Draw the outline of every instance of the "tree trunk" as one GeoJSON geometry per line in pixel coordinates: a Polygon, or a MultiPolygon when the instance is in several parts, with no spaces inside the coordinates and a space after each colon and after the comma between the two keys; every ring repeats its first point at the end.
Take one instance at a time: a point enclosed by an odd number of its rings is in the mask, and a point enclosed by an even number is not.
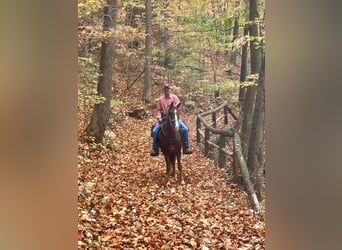
{"type": "Polygon", "coordinates": [[[167,69],[172,69],[173,65],[172,67],[172,49],[170,45],[170,36],[169,32],[167,28],[165,28],[164,31],[164,36],[163,40],[165,51],[164,63],[164,67],[167,69]]]}
{"type": "MultiPolygon", "coordinates": [[[[254,109],[255,100],[256,94],[256,87],[255,85],[247,87],[246,101],[245,99],[243,110],[244,108],[244,116],[242,124],[242,128],[241,132],[242,138],[242,148],[245,159],[247,159],[250,138],[250,134],[254,109]]],[[[249,0],[249,5],[250,3],[249,9],[250,11],[249,16],[249,20],[253,23],[249,27],[249,33],[251,38],[258,37],[259,33],[257,23],[256,25],[255,20],[258,16],[257,4],[257,0],[249,0]]],[[[257,48],[257,44],[254,38],[250,43],[251,70],[251,74],[256,74],[259,72],[260,62],[260,49],[257,48]]]]}
{"type": "MultiPolygon", "coordinates": [[[[104,97],[104,101],[100,103],[96,103],[94,107],[90,122],[86,128],[86,132],[88,136],[95,136],[95,143],[101,143],[103,139],[104,134],[109,118],[110,114],[111,94],[113,71],[114,59],[114,36],[111,34],[109,37],[102,41],[101,48],[100,70],[101,74],[98,81],[97,90],[99,96],[104,97]]],[[[104,13],[103,18],[104,18],[103,29],[104,32],[114,31],[116,26],[117,10],[117,0],[107,0],[107,5],[104,9],[104,13]]]]}
{"type": "Polygon", "coordinates": [[[234,153],[234,158],[237,162],[240,168],[243,179],[244,186],[250,200],[251,204],[253,208],[258,214],[261,212],[261,208],[252,183],[250,179],[249,173],[247,168],[246,163],[241,151],[241,141],[240,137],[237,132],[236,134],[235,132],[233,139],[234,153]]]}
{"type": "Polygon", "coordinates": [[[265,58],[263,55],[259,76],[254,114],[252,126],[251,135],[247,165],[250,170],[252,181],[256,190],[259,200],[263,200],[262,193],[263,177],[263,173],[265,161],[265,129],[264,127],[265,117],[265,58]]]}
{"type": "Polygon", "coordinates": [[[145,22],[146,28],[145,49],[145,62],[144,89],[144,93],[143,100],[147,102],[151,102],[152,74],[151,70],[152,62],[152,15],[151,4],[151,0],[145,0],[146,16],[146,24],[145,22]]]}
{"type": "Polygon", "coordinates": [[[259,72],[260,66],[261,57],[260,48],[258,48],[258,43],[256,39],[254,38],[259,37],[259,27],[257,23],[255,23],[255,22],[259,15],[258,14],[258,10],[257,8],[258,4],[258,0],[249,0],[249,19],[252,23],[249,27],[249,32],[251,40],[250,43],[251,63],[251,74],[256,74],[259,72]]]}
{"type": "MultiPolygon", "coordinates": [[[[239,17],[236,17],[234,23],[233,36],[232,43],[238,38],[239,34],[239,20],[238,22],[239,17]]],[[[231,59],[230,61],[233,66],[237,65],[236,64],[236,60],[238,55],[238,50],[236,49],[234,49],[234,44],[233,43],[233,48],[231,49],[233,49],[231,59]]]]}
{"type": "MultiPolygon", "coordinates": [[[[217,59],[215,55],[215,52],[216,51],[212,50],[210,52],[210,60],[213,73],[213,81],[215,85],[217,83],[216,74],[216,67],[217,59]]],[[[208,38],[207,36],[208,46],[210,48],[212,47],[211,44],[209,36],[208,38]]]]}
{"type": "MultiPolygon", "coordinates": [[[[246,81],[246,79],[248,72],[248,44],[247,42],[243,45],[242,50],[241,66],[240,73],[240,83],[242,83],[246,81]]],[[[242,87],[240,84],[239,95],[239,100],[240,102],[244,102],[246,97],[246,87],[242,87]]],[[[248,34],[248,28],[246,25],[244,28],[244,36],[245,38],[248,34]]]]}

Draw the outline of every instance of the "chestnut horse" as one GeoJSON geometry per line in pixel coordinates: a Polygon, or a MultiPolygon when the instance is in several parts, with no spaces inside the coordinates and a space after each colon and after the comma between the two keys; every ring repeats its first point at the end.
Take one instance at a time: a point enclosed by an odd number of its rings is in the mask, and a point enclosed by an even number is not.
{"type": "Polygon", "coordinates": [[[170,176],[175,177],[176,175],[175,168],[176,158],[177,160],[178,167],[180,178],[179,176],[181,185],[185,184],[183,177],[181,160],[181,156],[182,140],[179,128],[178,118],[177,111],[180,105],[180,103],[175,107],[172,101],[169,107],[166,116],[161,125],[161,129],[158,135],[158,140],[160,148],[164,155],[166,164],[166,179],[165,186],[168,187],[169,183],[170,176]]]}

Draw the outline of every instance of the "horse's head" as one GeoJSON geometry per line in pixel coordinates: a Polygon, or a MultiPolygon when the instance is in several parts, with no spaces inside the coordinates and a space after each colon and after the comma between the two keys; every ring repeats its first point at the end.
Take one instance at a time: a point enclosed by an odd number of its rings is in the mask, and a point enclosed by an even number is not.
{"type": "Polygon", "coordinates": [[[178,131],[179,129],[178,115],[177,113],[179,106],[180,108],[181,103],[180,103],[176,106],[175,107],[172,101],[169,107],[167,117],[168,121],[172,128],[173,128],[178,131]]]}

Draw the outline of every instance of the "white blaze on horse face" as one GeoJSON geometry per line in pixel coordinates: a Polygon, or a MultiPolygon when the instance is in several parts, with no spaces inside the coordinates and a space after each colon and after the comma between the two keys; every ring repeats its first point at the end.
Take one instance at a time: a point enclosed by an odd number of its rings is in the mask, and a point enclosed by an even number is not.
{"type": "Polygon", "coordinates": [[[178,121],[177,110],[175,110],[175,126],[176,130],[179,130],[179,122],[178,121]]]}

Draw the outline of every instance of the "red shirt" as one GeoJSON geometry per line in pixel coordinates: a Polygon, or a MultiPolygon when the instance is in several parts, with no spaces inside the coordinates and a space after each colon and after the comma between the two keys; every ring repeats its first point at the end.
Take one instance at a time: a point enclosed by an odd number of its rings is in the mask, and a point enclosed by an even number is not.
{"type": "Polygon", "coordinates": [[[179,99],[176,95],[172,94],[170,94],[170,96],[168,98],[164,95],[159,98],[157,105],[157,113],[156,118],[159,119],[160,119],[162,114],[166,115],[168,108],[172,101],[175,106],[179,104],[180,103],[179,99]]]}

